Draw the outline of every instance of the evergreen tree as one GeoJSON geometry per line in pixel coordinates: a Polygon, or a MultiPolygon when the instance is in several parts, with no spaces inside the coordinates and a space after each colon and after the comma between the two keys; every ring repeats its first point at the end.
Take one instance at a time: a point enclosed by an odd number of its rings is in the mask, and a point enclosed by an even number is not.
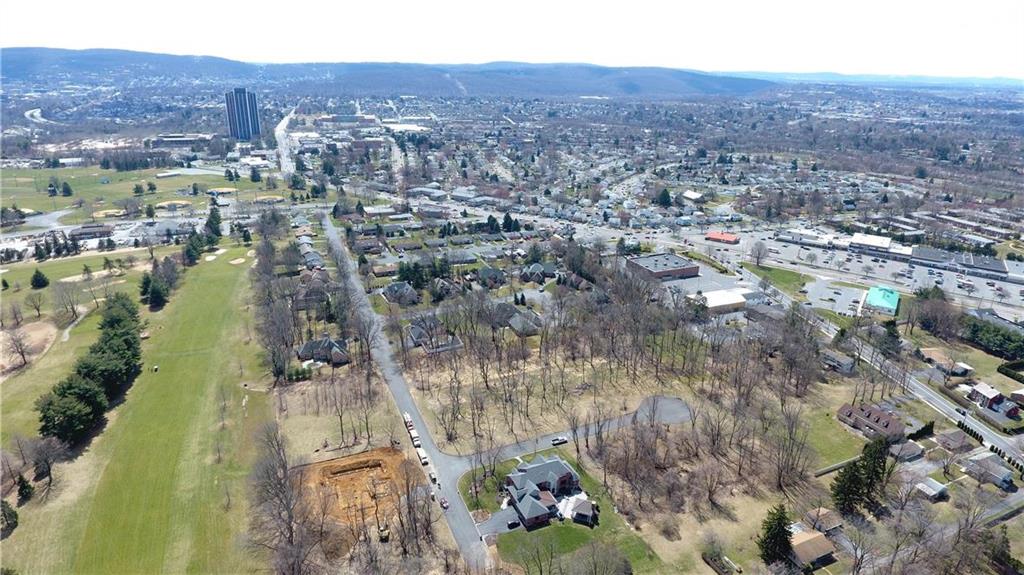
{"type": "Polygon", "coordinates": [[[884,439],[879,438],[864,446],[861,459],[856,463],[859,467],[862,481],[862,493],[865,498],[872,498],[877,494],[886,471],[887,455],[887,444],[884,439]]]}
{"type": "Polygon", "coordinates": [[[216,206],[211,206],[209,215],[204,225],[204,228],[208,234],[218,238],[222,236],[221,227],[222,219],[219,210],[216,206]]]}
{"type": "Polygon", "coordinates": [[[145,191],[143,186],[139,183],[135,183],[133,187],[133,193],[134,195],[139,196],[143,195],[145,191]]]}
{"type": "Polygon", "coordinates": [[[252,241],[252,237],[250,231],[246,228],[245,227],[242,231],[242,238],[243,242],[247,245],[251,244],[252,241]]]}
{"type": "Polygon", "coordinates": [[[31,500],[34,494],[34,487],[23,475],[19,473],[16,479],[18,496],[19,501],[24,502],[31,500]]]}
{"type": "Polygon", "coordinates": [[[166,305],[168,298],[168,289],[165,283],[160,280],[155,280],[151,282],[149,289],[148,302],[151,309],[158,309],[166,305]]]}
{"type": "Polygon", "coordinates": [[[49,393],[37,399],[36,408],[40,415],[40,434],[44,436],[53,437],[69,443],[76,443],[85,437],[94,423],[90,407],[73,397],[56,395],[49,393]]]}
{"type": "Polygon", "coordinates": [[[661,206],[666,208],[671,206],[672,201],[670,193],[667,188],[663,188],[657,197],[656,200],[657,205],[661,206]]]}
{"type": "Polygon", "coordinates": [[[37,268],[32,275],[30,280],[30,284],[33,289],[41,289],[45,288],[50,284],[49,280],[45,274],[44,274],[37,268]]]}
{"type": "Polygon", "coordinates": [[[17,528],[18,524],[18,515],[16,510],[5,500],[0,500],[0,531],[6,534],[17,528]]]}
{"type": "Polygon", "coordinates": [[[63,182],[61,186],[61,195],[65,197],[69,197],[73,195],[73,191],[71,186],[67,182],[63,182]]]}
{"type": "Polygon", "coordinates": [[[149,294],[153,279],[151,274],[145,271],[140,281],[140,297],[147,297],[149,294]]]}
{"type": "Polygon", "coordinates": [[[783,504],[779,504],[769,510],[768,514],[762,523],[761,533],[756,540],[762,561],[767,565],[787,561],[792,551],[791,534],[788,529],[790,519],[783,504]]]}
{"type": "Polygon", "coordinates": [[[508,212],[504,216],[502,223],[502,230],[506,232],[512,232],[513,223],[512,218],[508,212]]]}
{"type": "Polygon", "coordinates": [[[146,217],[151,219],[152,220],[155,216],[155,209],[153,205],[149,203],[146,207],[145,212],[146,217]]]}
{"type": "Polygon", "coordinates": [[[830,488],[833,501],[838,511],[843,514],[849,514],[855,511],[857,507],[863,502],[864,486],[860,465],[855,461],[840,469],[830,488]]]}

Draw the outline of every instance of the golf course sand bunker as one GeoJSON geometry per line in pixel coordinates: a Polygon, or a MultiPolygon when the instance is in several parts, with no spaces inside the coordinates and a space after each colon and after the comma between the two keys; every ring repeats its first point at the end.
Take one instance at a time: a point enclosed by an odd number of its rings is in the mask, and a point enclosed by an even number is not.
{"type": "Polygon", "coordinates": [[[237,265],[241,264],[245,262],[245,258],[236,258],[228,262],[232,265],[237,265]]]}
{"type": "MultiPolygon", "coordinates": [[[[69,276],[62,278],[58,281],[65,283],[81,282],[87,279],[84,274],[76,274],[78,275],[69,276]]],[[[111,270],[99,270],[91,272],[92,279],[97,279],[112,275],[117,275],[111,270]]]]}
{"type": "Polygon", "coordinates": [[[215,255],[209,255],[204,258],[206,262],[207,261],[213,261],[217,259],[217,256],[215,255]]]}
{"type": "Polygon", "coordinates": [[[221,255],[225,253],[226,253],[227,250],[222,248],[217,250],[213,253],[216,255],[221,255]]]}

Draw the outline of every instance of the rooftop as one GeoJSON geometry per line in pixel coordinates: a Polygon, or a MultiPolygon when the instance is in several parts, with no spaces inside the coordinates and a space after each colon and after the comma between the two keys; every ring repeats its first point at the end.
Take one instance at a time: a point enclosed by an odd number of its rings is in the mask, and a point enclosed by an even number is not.
{"type": "Polygon", "coordinates": [[[874,286],[869,289],[865,300],[865,304],[875,308],[891,310],[894,312],[898,307],[900,296],[896,290],[887,286],[874,286]]]}
{"type": "Polygon", "coordinates": [[[670,253],[636,257],[631,259],[632,262],[651,272],[659,272],[679,269],[689,267],[696,265],[692,260],[670,253]]]}

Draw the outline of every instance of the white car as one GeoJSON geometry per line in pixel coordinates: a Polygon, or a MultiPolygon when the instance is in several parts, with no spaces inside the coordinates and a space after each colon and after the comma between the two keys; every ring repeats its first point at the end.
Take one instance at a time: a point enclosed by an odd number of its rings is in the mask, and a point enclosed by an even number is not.
{"type": "Polygon", "coordinates": [[[568,439],[566,437],[562,436],[558,436],[551,439],[551,444],[555,446],[562,445],[568,443],[568,439]]]}

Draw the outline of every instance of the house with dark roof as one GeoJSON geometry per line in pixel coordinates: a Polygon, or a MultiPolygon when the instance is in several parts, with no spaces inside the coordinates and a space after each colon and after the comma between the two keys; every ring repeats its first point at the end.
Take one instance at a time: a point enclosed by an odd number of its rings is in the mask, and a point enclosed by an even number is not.
{"type": "Polygon", "coordinates": [[[397,304],[403,306],[414,305],[420,302],[420,295],[408,282],[401,281],[394,282],[382,289],[381,294],[388,303],[397,304]]]}
{"type": "Polygon", "coordinates": [[[538,454],[531,462],[519,464],[505,479],[505,490],[509,497],[509,501],[518,514],[523,525],[527,527],[544,524],[557,514],[557,497],[571,494],[579,488],[579,476],[566,461],[556,456],[546,457],[538,454]]]}
{"type": "Polygon", "coordinates": [[[325,307],[330,301],[330,296],[339,286],[331,280],[328,272],[323,269],[307,269],[300,272],[294,300],[294,308],[301,311],[308,310],[316,310],[320,312],[326,312],[325,307]]]}
{"type": "Polygon", "coordinates": [[[837,412],[837,418],[844,423],[860,431],[870,439],[883,438],[889,442],[893,442],[903,437],[904,433],[904,424],[894,415],[877,406],[865,404],[860,404],[856,407],[845,403],[837,412]]]}
{"type": "Polygon", "coordinates": [[[406,329],[409,343],[413,347],[422,347],[427,354],[433,354],[460,349],[464,346],[458,336],[450,332],[436,316],[424,314],[412,319],[406,329]]]}
{"type": "Polygon", "coordinates": [[[302,361],[314,360],[334,366],[344,365],[350,362],[350,358],[345,341],[340,339],[333,339],[327,333],[323,333],[321,338],[308,341],[301,346],[297,353],[298,358],[302,361]]]}
{"type": "Polygon", "coordinates": [[[476,280],[482,285],[490,289],[493,289],[502,285],[506,282],[505,272],[499,268],[487,267],[481,267],[476,272],[476,280]]]}

